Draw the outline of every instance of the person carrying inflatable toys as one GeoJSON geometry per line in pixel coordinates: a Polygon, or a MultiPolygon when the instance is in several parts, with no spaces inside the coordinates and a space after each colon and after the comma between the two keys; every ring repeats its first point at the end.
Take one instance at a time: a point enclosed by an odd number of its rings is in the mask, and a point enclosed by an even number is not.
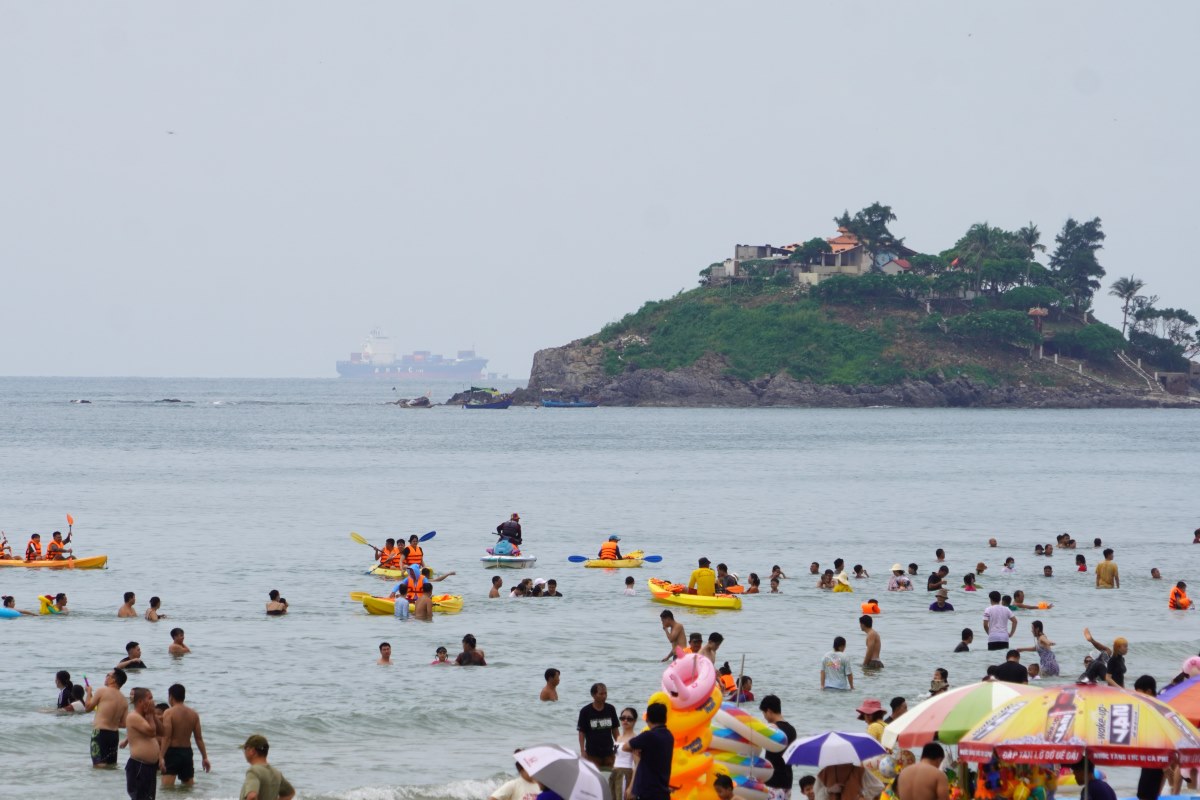
{"type": "Polygon", "coordinates": [[[409,567],[415,564],[419,568],[424,566],[423,557],[423,550],[420,546],[420,540],[418,536],[414,534],[409,537],[409,541],[407,547],[403,550],[404,566],[409,567]]]}
{"type": "Polygon", "coordinates": [[[31,537],[25,552],[25,560],[28,562],[42,560],[42,547],[40,538],[40,534],[34,533],[31,537]]]}
{"type": "Polygon", "coordinates": [[[1186,593],[1187,584],[1183,581],[1179,581],[1171,591],[1169,597],[1168,606],[1170,610],[1185,610],[1193,608],[1194,604],[1188,597],[1186,593]]]}
{"type": "Polygon", "coordinates": [[[55,531],[52,536],[52,540],[47,547],[47,560],[67,560],[67,553],[73,557],[73,550],[65,547],[70,541],[70,536],[65,542],[60,531],[55,531]]]}
{"type": "Polygon", "coordinates": [[[380,568],[389,569],[399,569],[401,566],[401,551],[394,538],[388,538],[383,549],[377,551],[380,568]]]}
{"type": "Polygon", "coordinates": [[[881,613],[881,609],[876,599],[869,599],[868,601],[861,604],[861,610],[863,614],[876,615],[881,613]]]}
{"type": "Polygon", "coordinates": [[[598,558],[602,560],[619,560],[623,557],[620,552],[618,542],[620,541],[620,537],[614,534],[609,536],[607,541],[602,544],[598,552],[598,558]]]}
{"type": "Polygon", "coordinates": [[[698,562],[698,568],[691,574],[687,587],[688,593],[706,596],[715,596],[716,574],[710,567],[711,561],[706,557],[699,557],[698,562]]]}

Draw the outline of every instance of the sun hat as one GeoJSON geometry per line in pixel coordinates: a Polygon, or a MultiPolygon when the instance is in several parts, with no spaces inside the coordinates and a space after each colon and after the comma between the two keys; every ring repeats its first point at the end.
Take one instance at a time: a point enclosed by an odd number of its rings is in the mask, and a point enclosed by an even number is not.
{"type": "Polygon", "coordinates": [[[699,566],[707,566],[711,564],[711,561],[706,557],[700,557],[698,561],[699,566]]]}
{"type": "Polygon", "coordinates": [[[900,564],[896,563],[890,568],[893,572],[897,571],[904,572],[904,567],[900,564]]]}
{"type": "Polygon", "coordinates": [[[839,583],[845,585],[851,585],[848,576],[844,572],[838,574],[834,579],[839,583]]]}
{"type": "Polygon", "coordinates": [[[855,710],[860,719],[870,714],[883,711],[883,708],[880,700],[873,698],[868,698],[855,710]]]}
{"type": "Polygon", "coordinates": [[[935,595],[936,598],[942,598],[944,599],[949,597],[948,590],[942,589],[937,591],[935,595]]]}

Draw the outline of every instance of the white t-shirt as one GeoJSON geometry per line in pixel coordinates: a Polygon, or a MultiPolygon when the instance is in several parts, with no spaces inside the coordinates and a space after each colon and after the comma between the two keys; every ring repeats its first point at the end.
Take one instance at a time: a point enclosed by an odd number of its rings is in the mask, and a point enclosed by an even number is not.
{"type": "Polygon", "coordinates": [[[501,786],[489,795],[489,800],[535,800],[542,790],[537,783],[526,780],[519,776],[501,785],[501,786]]]}
{"type": "Polygon", "coordinates": [[[987,622],[989,643],[994,642],[1009,642],[1009,623],[1013,616],[1011,610],[1005,606],[997,604],[988,606],[983,613],[983,619],[987,622]]]}
{"type": "Polygon", "coordinates": [[[844,651],[831,651],[824,658],[822,664],[825,679],[824,684],[824,689],[850,690],[848,676],[852,674],[852,666],[844,651]]]}

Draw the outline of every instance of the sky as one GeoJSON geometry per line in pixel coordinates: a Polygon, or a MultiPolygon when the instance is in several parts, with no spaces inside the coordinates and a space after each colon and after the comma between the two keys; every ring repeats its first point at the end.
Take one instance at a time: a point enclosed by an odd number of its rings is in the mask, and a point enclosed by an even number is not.
{"type": "MultiPolygon", "coordinates": [[[[780,244],[834,235],[833,216],[883,201],[899,216],[891,230],[920,252],[946,250],[976,221],[1012,229],[1033,221],[1049,247],[1067,217],[1103,219],[1105,283],[1134,273],[1164,305],[1200,312],[1200,283],[1183,235],[1196,221],[1200,4],[1192,2],[794,2],[318,2],[89,2],[0,3],[0,375],[325,377],[379,325],[400,351],[477,349],[495,372],[526,376],[535,351],[584,337],[649,301],[696,286],[700,269],[732,255],[734,243],[780,244]]],[[[1120,326],[1118,301],[1101,293],[1095,307],[1099,318],[1120,326]]]]}

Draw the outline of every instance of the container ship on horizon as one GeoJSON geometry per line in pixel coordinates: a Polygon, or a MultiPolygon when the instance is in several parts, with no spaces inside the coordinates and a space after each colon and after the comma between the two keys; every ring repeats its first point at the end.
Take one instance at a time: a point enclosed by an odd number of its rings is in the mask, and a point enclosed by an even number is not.
{"type": "Polygon", "coordinates": [[[351,352],[349,360],[336,361],[337,372],[341,378],[361,379],[384,378],[392,380],[420,379],[425,380],[452,380],[475,381],[485,377],[485,370],[488,360],[477,356],[473,350],[458,351],[456,358],[449,358],[427,351],[417,351],[401,356],[396,356],[388,336],[379,329],[373,329],[360,352],[351,352]]]}

